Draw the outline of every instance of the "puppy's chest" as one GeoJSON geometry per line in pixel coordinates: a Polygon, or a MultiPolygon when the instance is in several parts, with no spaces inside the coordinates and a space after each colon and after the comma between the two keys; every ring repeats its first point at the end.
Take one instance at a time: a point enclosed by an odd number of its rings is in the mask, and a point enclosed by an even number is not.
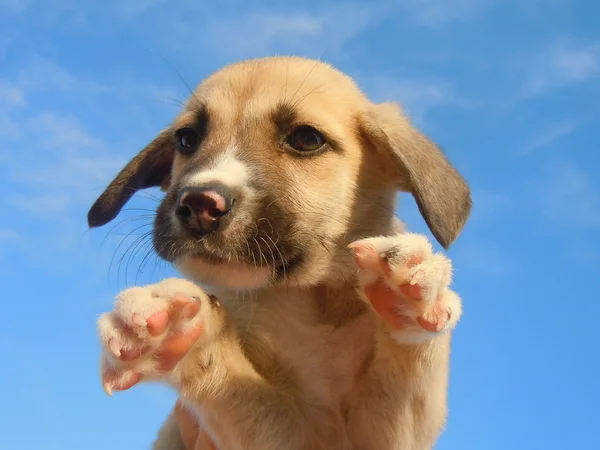
{"type": "Polygon", "coordinates": [[[271,382],[291,390],[299,391],[303,394],[333,401],[340,401],[351,392],[365,367],[373,355],[375,343],[375,322],[372,315],[360,300],[349,294],[328,295],[325,291],[274,296],[267,295],[256,299],[253,306],[236,304],[231,310],[246,355],[260,373],[271,382]]]}

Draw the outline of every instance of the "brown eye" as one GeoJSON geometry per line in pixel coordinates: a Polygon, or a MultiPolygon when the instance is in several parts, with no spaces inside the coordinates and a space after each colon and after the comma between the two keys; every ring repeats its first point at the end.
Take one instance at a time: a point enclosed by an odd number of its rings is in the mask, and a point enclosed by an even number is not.
{"type": "Polygon", "coordinates": [[[321,133],[320,133],[314,128],[307,126],[302,126],[295,129],[287,138],[287,144],[296,151],[303,152],[312,152],[320,149],[325,144],[325,140],[321,133]]]}
{"type": "Polygon", "coordinates": [[[199,137],[198,133],[195,129],[191,128],[184,128],[177,130],[176,134],[178,149],[182,154],[189,155],[195,152],[198,146],[199,141],[199,137]]]}

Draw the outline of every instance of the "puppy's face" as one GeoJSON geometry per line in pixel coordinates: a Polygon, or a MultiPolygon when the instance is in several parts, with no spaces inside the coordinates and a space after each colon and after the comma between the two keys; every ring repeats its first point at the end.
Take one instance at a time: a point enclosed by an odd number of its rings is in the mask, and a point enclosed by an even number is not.
{"type": "Polygon", "coordinates": [[[88,217],[90,226],[102,225],[113,219],[136,190],[160,184],[166,192],[155,219],[154,246],[159,256],[173,263],[185,274],[205,284],[244,289],[285,282],[300,285],[310,285],[326,279],[347,244],[358,238],[391,230],[393,202],[397,189],[412,192],[427,223],[439,241],[446,247],[456,238],[469,214],[470,200],[468,187],[435,146],[408,124],[397,108],[392,104],[374,105],[363,95],[349,78],[323,63],[297,58],[266,58],[228,66],[202,82],[189,100],[182,113],[124,168],[93,206],[88,217]]]}

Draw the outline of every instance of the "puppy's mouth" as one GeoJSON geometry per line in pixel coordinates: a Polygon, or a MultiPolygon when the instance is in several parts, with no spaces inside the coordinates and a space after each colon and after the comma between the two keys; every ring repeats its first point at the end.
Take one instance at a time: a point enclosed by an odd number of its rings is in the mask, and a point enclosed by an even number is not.
{"type": "Polygon", "coordinates": [[[278,248],[269,250],[262,249],[251,239],[247,244],[245,252],[237,252],[233,250],[213,249],[211,244],[197,240],[180,246],[181,241],[176,241],[178,250],[172,252],[171,261],[179,270],[201,282],[223,287],[252,288],[285,281],[303,261],[302,253],[298,252],[291,253],[285,252],[278,248]],[[249,245],[251,241],[255,246],[249,245]]]}
{"type": "Polygon", "coordinates": [[[153,237],[155,250],[161,258],[176,265],[183,261],[200,261],[211,266],[223,266],[238,267],[243,266],[249,269],[268,269],[272,274],[274,278],[281,278],[295,269],[303,260],[303,254],[298,245],[288,240],[281,238],[280,234],[274,232],[272,225],[266,228],[257,222],[245,230],[237,230],[226,234],[218,233],[200,236],[188,230],[176,229],[167,221],[161,220],[160,214],[156,220],[153,237]]]}
{"type": "Polygon", "coordinates": [[[292,269],[302,261],[302,255],[298,250],[290,254],[283,251],[279,246],[267,245],[263,248],[252,240],[253,246],[250,241],[246,241],[247,247],[246,252],[228,251],[225,249],[214,249],[210,244],[203,242],[202,239],[189,243],[179,251],[172,261],[175,262],[181,259],[197,259],[212,265],[224,265],[243,264],[247,266],[258,268],[268,267],[278,272],[284,272],[292,269]]]}

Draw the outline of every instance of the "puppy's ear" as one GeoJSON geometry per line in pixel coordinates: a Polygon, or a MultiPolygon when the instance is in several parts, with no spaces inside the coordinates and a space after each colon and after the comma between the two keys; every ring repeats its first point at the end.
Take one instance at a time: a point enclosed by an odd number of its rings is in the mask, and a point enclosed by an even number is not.
{"type": "Polygon", "coordinates": [[[393,103],[375,104],[361,116],[360,125],[365,136],[381,154],[386,164],[391,170],[391,174],[398,189],[412,193],[416,200],[419,209],[433,235],[446,250],[451,245],[460,233],[469,216],[472,204],[469,187],[463,178],[449,162],[437,146],[412,126],[402,113],[399,106],[393,103]]]}
{"type": "Polygon", "coordinates": [[[165,190],[170,182],[170,176],[174,155],[174,149],[173,134],[171,129],[165,129],[125,166],[96,201],[88,212],[88,226],[97,227],[104,225],[114,219],[123,207],[137,190],[158,186],[165,190]]]}

